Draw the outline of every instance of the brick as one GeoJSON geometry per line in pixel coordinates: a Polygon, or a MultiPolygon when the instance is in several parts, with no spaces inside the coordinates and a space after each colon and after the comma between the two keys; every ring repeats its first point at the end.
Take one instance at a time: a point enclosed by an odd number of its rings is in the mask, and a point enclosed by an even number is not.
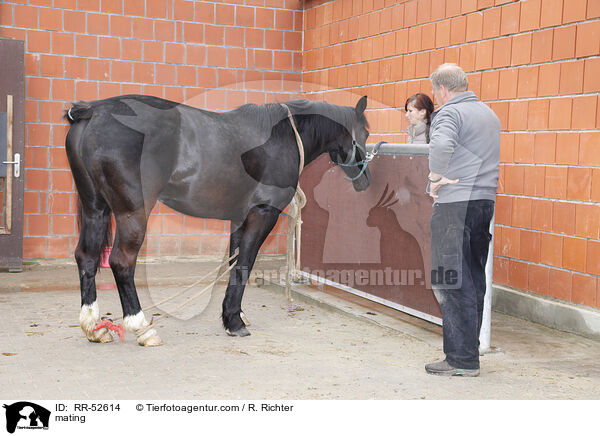
{"type": "Polygon", "coordinates": [[[27,228],[26,235],[44,235],[44,236],[49,234],[49,215],[27,215],[27,228]]]}
{"type": "MultiPolygon", "coordinates": [[[[475,68],[476,44],[467,44],[460,47],[460,59],[459,64],[465,72],[472,72],[475,68]]],[[[430,73],[432,71],[429,67],[430,73]]]]}
{"type": "Polygon", "coordinates": [[[509,270],[508,275],[509,281],[509,285],[515,288],[520,289],[525,289],[527,285],[528,281],[527,271],[528,267],[527,263],[511,260],[509,262],[509,270]]]}
{"type": "Polygon", "coordinates": [[[46,101],[42,101],[38,104],[40,104],[40,119],[39,117],[41,123],[56,123],[61,121],[63,114],[63,104],[60,102],[46,101]]]}
{"type": "Polygon", "coordinates": [[[198,67],[197,72],[197,82],[199,86],[206,87],[217,87],[217,79],[216,70],[213,68],[208,68],[198,67]]]}
{"type": "Polygon", "coordinates": [[[581,304],[592,307],[597,306],[596,286],[597,288],[597,277],[574,273],[572,276],[572,303],[581,304]]]}
{"type": "Polygon", "coordinates": [[[54,31],[62,31],[63,27],[62,18],[63,20],[62,11],[58,9],[46,8],[39,8],[39,28],[42,29],[54,31]]]}
{"type": "Polygon", "coordinates": [[[477,43],[476,54],[476,62],[475,64],[476,70],[490,69],[492,65],[493,41],[481,41],[477,43]]]}
{"type": "MultiPolygon", "coordinates": [[[[573,100],[573,109],[571,127],[574,129],[594,129],[596,124],[596,118],[597,96],[589,96],[575,97],[573,100]]],[[[599,158],[596,162],[600,162],[599,158]]]]}
{"type": "Polygon", "coordinates": [[[169,64],[155,64],[155,83],[163,85],[174,85],[176,80],[176,70],[175,65],[169,64]]]}
{"type": "Polygon", "coordinates": [[[130,37],[132,33],[132,21],[130,17],[125,17],[117,15],[110,15],[110,34],[113,36],[130,37]]]}
{"type": "Polygon", "coordinates": [[[600,77],[600,58],[594,58],[592,59],[586,59],[584,66],[583,91],[584,93],[595,92],[600,92],[600,84],[597,78],[600,77]]]}
{"type": "Polygon", "coordinates": [[[562,24],[562,18],[563,0],[542,0],[541,9],[540,26],[545,27],[556,26],[562,24]]]}
{"type": "Polygon", "coordinates": [[[53,79],[52,84],[52,98],[56,100],[73,101],[74,99],[74,81],[66,79],[53,79]]]}
{"type": "Polygon", "coordinates": [[[274,9],[256,8],[256,27],[267,28],[271,29],[274,28],[275,18],[274,9]]]}
{"type": "Polygon", "coordinates": [[[537,230],[546,231],[550,231],[552,228],[552,214],[553,202],[550,200],[542,200],[532,199],[532,228],[537,230]]]}
{"type": "Polygon", "coordinates": [[[532,201],[530,198],[514,197],[512,205],[512,210],[511,225],[516,227],[529,228],[531,227],[531,207],[532,201]]]}
{"type": "MultiPolygon", "coordinates": [[[[25,162],[27,162],[29,168],[49,168],[48,147],[44,146],[38,147],[29,146],[25,148],[25,162]]],[[[4,204],[2,199],[2,202],[0,204],[4,204]]],[[[0,194],[0,200],[2,197],[0,194]]]]}
{"type": "Polygon", "coordinates": [[[57,54],[70,55],[74,55],[74,36],[71,34],[53,32],[52,35],[52,53],[57,54]]]}
{"type": "Polygon", "coordinates": [[[85,14],[79,11],[63,10],[63,28],[65,32],[86,33],[86,23],[85,14]]]}
{"type": "Polygon", "coordinates": [[[77,81],[75,89],[75,95],[77,100],[94,100],[98,98],[98,86],[97,82],[77,81]]]}
{"type": "Polygon", "coordinates": [[[237,5],[235,9],[235,24],[239,26],[248,27],[254,27],[255,8],[251,7],[246,7],[237,5]]]}
{"type": "Polygon", "coordinates": [[[302,34],[299,32],[284,32],[284,48],[287,50],[300,51],[302,47],[302,34]]]}
{"type": "Polygon", "coordinates": [[[482,38],[483,30],[483,15],[480,11],[475,13],[469,14],[467,16],[466,29],[465,40],[468,42],[476,41],[482,38]]]}
{"type": "Polygon", "coordinates": [[[549,268],[541,265],[528,264],[528,290],[536,293],[542,295],[548,295],[549,291],[549,268]]]}
{"type": "Polygon", "coordinates": [[[556,233],[561,233],[570,235],[575,232],[575,203],[559,202],[555,202],[553,206],[553,225],[552,230],[556,233]]]}
{"type": "Polygon", "coordinates": [[[121,39],[122,51],[122,60],[141,60],[143,55],[143,42],[139,40],[127,39],[121,39]]]}
{"type": "Polygon", "coordinates": [[[491,8],[493,9],[488,9],[483,12],[483,38],[491,38],[496,37],[500,35],[501,17],[501,8],[491,8]]]}
{"type": "Polygon", "coordinates": [[[586,240],[581,238],[564,237],[563,242],[563,267],[569,269],[581,272],[585,272],[586,260],[586,240]]]}
{"type": "Polygon", "coordinates": [[[600,275],[600,241],[588,240],[587,243],[587,251],[586,272],[590,274],[600,275]]]}
{"type": "Polygon", "coordinates": [[[600,4],[595,0],[588,0],[586,18],[591,19],[600,17],[600,4]]]}
{"type": "Polygon", "coordinates": [[[226,66],[226,51],[225,47],[213,47],[209,46],[207,49],[207,58],[206,65],[216,67],[222,67],[226,66]]]}
{"type": "Polygon", "coordinates": [[[62,77],[64,74],[64,64],[62,56],[42,55],[40,60],[41,72],[42,76],[58,77],[62,77]]]}
{"type": "Polygon", "coordinates": [[[520,230],[515,228],[509,227],[505,227],[502,232],[501,255],[502,255],[514,258],[520,258],[520,230]]]}
{"type": "Polygon", "coordinates": [[[203,38],[204,28],[202,24],[185,22],[184,25],[184,42],[193,43],[202,43],[204,42],[203,38]]]}
{"type": "Polygon", "coordinates": [[[481,99],[486,101],[491,100],[495,100],[498,98],[499,76],[499,71],[487,71],[482,73],[481,86],[481,99]]]}
{"type": "Polygon", "coordinates": [[[528,101],[510,101],[509,104],[509,113],[508,126],[509,130],[526,130],[528,121],[528,101]]]}
{"type": "Polygon", "coordinates": [[[511,133],[502,133],[500,143],[500,162],[506,163],[510,163],[514,162],[514,140],[515,134],[511,133]]]}
{"type": "Polygon", "coordinates": [[[549,294],[551,297],[559,299],[565,301],[571,301],[572,281],[572,272],[554,269],[550,269],[549,278],[549,294]]]}
{"type": "Polygon", "coordinates": [[[566,198],[567,174],[567,167],[546,167],[545,196],[549,198],[566,198]]]}
{"type": "Polygon", "coordinates": [[[264,30],[260,29],[246,29],[245,42],[245,47],[258,48],[264,48],[264,30]]]}
{"type": "Polygon", "coordinates": [[[215,4],[208,2],[195,2],[195,20],[199,22],[206,23],[215,23],[215,4]]]}
{"type": "Polygon", "coordinates": [[[87,33],[97,35],[108,35],[109,31],[109,16],[104,14],[100,14],[88,13],[86,17],[87,19],[87,33]]]}
{"type": "Polygon", "coordinates": [[[498,195],[496,199],[496,215],[495,219],[497,224],[511,225],[512,209],[512,204],[513,198],[509,196],[498,195]]]}
{"type": "Polygon", "coordinates": [[[51,227],[50,234],[59,235],[71,235],[75,233],[75,219],[74,215],[58,214],[52,214],[51,217],[51,227]]]}
{"type": "Polygon", "coordinates": [[[559,94],[559,83],[561,67],[560,63],[555,63],[551,64],[539,65],[538,92],[538,96],[553,96],[559,94]]]}
{"type": "Polygon", "coordinates": [[[592,22],[581,23],[577,25],[576,38],[576,57],[592,56],[600,54],[600,21],[594,21],[592,22]]]}
{"type": "Polygon", "coordinates": [[[493,277],[495,282],[508,285],[508,273],[509,263],[508,259],[496,258],[493,264],[493,277]]]}
{"type": "Polygon", "coordinates": [[[33,6],[27,5],[14,5],[13,8],[14,23],[16,27],[22,27],[32,29],[38,28],[38,12],[39,8],[33,6]]]}
{"type": "MultiPolygon", "coordinates": [[[[62,147],[54,147],[49,149],[49,163],[51,168],[62,169],[68,169],[69,166],[65,149],[62,147]]],[[[57,212],[70,212],[70,209],[68,207],[64,210],[57,210],[57,212]]],[[[56,196],[60,197],[64,194],[55,194],[56,196]]],[[[66,200],[64,200],[66,205],[68,206],[69,202],[66,200]]],[[[70,194],[68,196],[70,199],[70,194]]]]}
{"type": "Polygon", "coordinates": [[[569,114],[571,114],[572,106],[572,98],[559,98],[550,100],[549,119],[549,128],[552,130],[563,130],[570,129],[571,120],[569,114]]]}
{"type": "Polygon", "coordinates": [[[133,18],[132,23],[133,38],[146,39],[154,39],[154,27],[152,19],[140,18],[133,18]]]}
{"type": "Polygon", "coordinates": [[[525,0],[521,2],[520,15],[520,24],[519,29],[521,32],[526,31],[538,29],[539,27],[541,12],[541,0],[525,0]]]}
{"type": "Polygon", "coordinates": [[[545,195],[545,174],[546,168],[543,166],[539,166],[535,166],[530,168],[526,171],[524,175],[524,194],[527,195],[540,197],[545,195]]]}
{"type": "Polygon", "coordinates": [[[540,261],[545,264],[558,267],[562,267],[563,249],[563,242],[562,244],[563,236],[545,233],[541,233],[541,238],[540,261]]]}
{"type": "Polygon", "coordinates": [[[567,62],[561,63],[560,86],[558,91],[562,94],[569,94],[580,93],[582,92],[584,72],[584,61],[575,61],[573,62],[567,62]]]}
{"type": "Polygon", "coordinates": [[[597,204],[576,204],[576,211],[575,234],[577,236],[589,238],[598,239],[600,226],[600,206],[597,204]]]}
{"type": "Polygon", "coordinates": [[[600,132],[582,132],[580,136],[580,142],[578,163],[581,165],[594,166],[600,166],[600,132]]]}
{"type": "Polygon", "coordinates": [[[51,38],[49,38],[47,32],[39,31],[28,30],[26,40],[27,38],[27,51],[31,52],[42,53],[51,53],[51,38]]]}
{"type": "Polygon", "coordinates": [[[523,166],[507,165],[505,167],[505,192],[508,194],[519,195],[523,195],[524,174],[524,170],[523,166]]]}
{"type": "Polygon", "coordinates": [[[135,82],[144,83],[154,83],[154,65],[152,64],[143,63],[137,62],[133,62],[133,77],[135,82]]]}
{"type": "Polygon", "coordinates": [[[465,42],[466,36],[466,17],[464,16],[454,17],[451,21],[450,40],[451,45],[461,44],[465,42]]]}
{"type": "Polygon", "coordinates": [[[520,4],[519,2],[505,5],[501,7],[501,21],[500,34],[503,35],[517,33],[519,30],[520,4]]]}
{"type": "Polygon", "coordinates": [[[539,262],[540,256],[541,241],[541,237],[539,232],[530,231],[526,230],[520,230],[520,258],[523,260],[533,262],[539,262]]]}
{"type": "Polygon", "coordinates": [[[151,2],[146,2],[146,16],[154,18],[168,18],[168,11],[172,4],[167,0],[154,0],[151,2]]]}
{"type": "Polygon", "coordinates": [[[92,57],[96,57],[98,54],[98,39],[96,36],[82,35],[75,35],[75,53],[77,56],[92,57]]]}
{"type": "Polygon", "coordinates": [[[554,34],[552,56],[552,60],[557,60],[573,58],[575,54],[576,26],[574,25],[558,28],[554,29],[554,34]]]}
{"type": "Polygon", "coordinates": [[[517,97],[521,98],[530,97],[536,97],[537,93],[538,83],[538,67],[527,67],[519,69],[517,97]]]}
{"type": "Polygon", "coordinates": [[[168,63],[174,63],[181,64],[185,63],[186,55],[186,48],[184,44],[174,43],[165,43],[165,61],[168,63]]]}
{"type": "Polygon", "coordinates": [[[554,34],[552,29],[545,30],[533,33],[532,38],[531,61],[533,63],[537,63],[546,62],[552,60],[553,43],[553,39],[554,34]]]}
{"type": "Polygon", "coordinates": [[[528,130],[544,130],[548,128],[549,102],[547,99],[538,99],[536,100],[530,100],[528,107],[528,130]]]}
{"type": "Polygon", "coordinates": [[[511,65],[519,65],[527,64],[531,61],[532,38],[532,34],[523,34],[512,36],[511,65]]]}
{"type": "Polygon", "coordinates": [[[110,79],[110,61],[103,59],[88,59],[88,79],[93,80],[100,80],[105,81],[110,79]]]}
{"type": "Polygon", "coordinates": [[[591,189],[591,169],[585,168],[569,167],[568,170],[567,193],[567,199],[572,200],[589,201],[591,189]]]}
{"type": "Polygon", "coordinates": [[[436,48],[439,48],[447,46],[450,44],[450,20],[444,20],[436,23],[436,48]]]}
{"type": "Polygon", "coordinates": [[[562,22],[564,24],[579,21],[585,20],[586,16],[586,6],[587,0],[568,0],[564,2],[562,22]]]}
{"type": "MultiPolygon", "coordinates": [[[[518,163],[533,163],[534,149],[534,139],[535,137],[533,133],[516,133],[515,136],[514,157],[514,161],[518,163]]],[[[527,169],[524,170],[527,172],[527,169]]]]}
{"type": "Polygon", "coordinates": [[[99,57],[104,58],[108,58],[119,59],[121,56],[120,38],[100,37],[98,41],[99,45],[99,57]]]}
{"type": "Polygon", "coordinates": [[[187,64],[200,65],[204,65],[206,56],[206,50],[204,46],[200,45],[186,44],[186,60],[187,64]]]}
{"type": "Polygon", "coordinates": [[[171,21],[161,20],[156,20],[154,23],[154,34],[156,40],[169,41],[175,41],[175,22],[171,21]]]}
{"type": "Polygon", "coordinates": [[[579,133],[575,132],[561,132],[557,134],[556,149],[556,163],[561,164],[565,164],[576,165],[578,161],[579,149],[579,133]]]}

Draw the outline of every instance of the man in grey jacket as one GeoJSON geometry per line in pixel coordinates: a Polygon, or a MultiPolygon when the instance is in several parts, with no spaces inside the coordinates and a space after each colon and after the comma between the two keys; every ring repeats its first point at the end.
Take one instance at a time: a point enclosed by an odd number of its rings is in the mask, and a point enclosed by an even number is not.
{"type": "Polygon", "coordinates": [[[495,198],[498,182],[500,147],[500,122],[492,110],[477,99],[476,95],[467,89],[467,76],[457,64],[442,64],[431,76],[434,98],[440,106],[433,114],[430,133],[429,178],[429,193],[434,199],[434,209],[431,220],[432,287],[442,310],[443,326],[443,345],[447,359],[424,366],[429,374],[475,376],[479,375],[479,334],[481,327],[485,289],[485,267],[490,239],[489,226],[493,215],[495,198]]]}

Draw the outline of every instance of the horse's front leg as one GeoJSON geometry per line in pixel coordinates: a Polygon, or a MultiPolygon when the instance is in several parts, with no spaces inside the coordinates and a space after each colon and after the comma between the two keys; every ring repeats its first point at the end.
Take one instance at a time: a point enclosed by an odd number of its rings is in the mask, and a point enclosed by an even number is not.
{"type": "Polygon", "coordinates": [[[258,252],[264,241],[276,223],[281,211],[271,206],[261,205],[252,208],[242,226],[235,232],[241,232],[241,238],[239,244],[239,252],[236,265],[232,270],[222,307],[222,320],[227,333],[231,336],[246,336],[250,334],[241,317],[241,305],[244,289],[254,264],[258,252]]]}

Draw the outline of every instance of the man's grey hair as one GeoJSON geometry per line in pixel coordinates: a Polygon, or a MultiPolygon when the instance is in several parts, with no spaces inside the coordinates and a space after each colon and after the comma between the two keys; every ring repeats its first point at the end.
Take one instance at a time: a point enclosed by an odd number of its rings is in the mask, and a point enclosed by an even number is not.
{"type": "Polygon", "coordinates": [[[454,63],[445,63],[441,65],[431,74],[430,79],[433,86],[436,90],[443,86],[450,92],[462,92],[467,90],[468,86],[468,80],[466,74],[461,67],[454,63]]]}

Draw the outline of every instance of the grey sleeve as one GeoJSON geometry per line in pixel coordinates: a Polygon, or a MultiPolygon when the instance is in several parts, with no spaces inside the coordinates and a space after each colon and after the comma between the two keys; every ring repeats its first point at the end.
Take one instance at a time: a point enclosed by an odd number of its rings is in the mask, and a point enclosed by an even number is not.
{"type": "Polygon", "coordinates": [[[447,172],[449,162],[453,154],[458,142],[458,134],[460,127],[460,119],[457,112],[450,110],[443,110],[436,115],[432,123],[430,135],[429,168],[431,172],[443,175],[447,172]]]}

